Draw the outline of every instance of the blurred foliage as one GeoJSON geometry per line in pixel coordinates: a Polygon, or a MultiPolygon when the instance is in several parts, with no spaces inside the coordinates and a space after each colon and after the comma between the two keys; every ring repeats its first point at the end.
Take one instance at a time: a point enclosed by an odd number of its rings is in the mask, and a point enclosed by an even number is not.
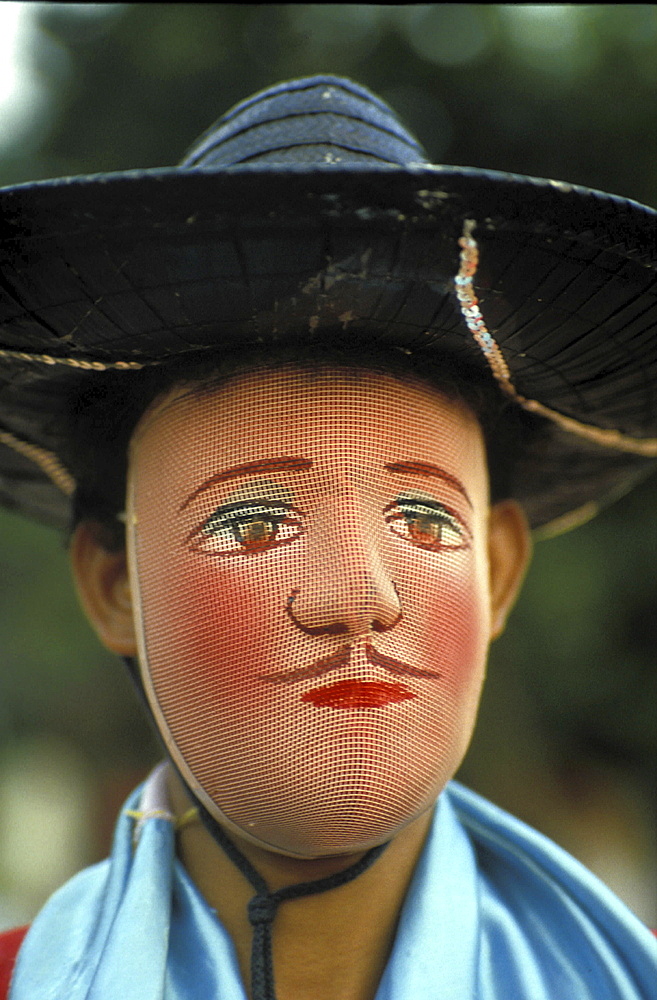
{"type": "MultiPolygon", "coordinates": [[[[325,72],[349,75],[389,100],[424,143],[431,159],[558,178],[657,203],[657,8],[651,5],[430,5],[73,4],[32,4],[37,29],[30,47],[32,67],[44,94],[28,135],[15,145],[5,141],[0,159],[0,182],[6,184],[59,175],[167,165],[177,162],[193,139],[232,104],[267,85],[292,76],[325,72]]],[[[657,485],[653,479],[586,527],[540,546],[509,631],[494,647],[479,733],[463,773],[480,787],[513,773],[521,754],[536,754],[563,762],[574,754],[634,769],[653,781],[657,751],[655,650],[657,643],[655,576],[657,485]]],[[[131,767],[151,759],[155,749],[121,669],[101,650],[76,606],[61,540],[6,513],[0,516],[1,559],[0,596],[0,742],[51,729],[65,736],[96,761],[131,767]]]]}

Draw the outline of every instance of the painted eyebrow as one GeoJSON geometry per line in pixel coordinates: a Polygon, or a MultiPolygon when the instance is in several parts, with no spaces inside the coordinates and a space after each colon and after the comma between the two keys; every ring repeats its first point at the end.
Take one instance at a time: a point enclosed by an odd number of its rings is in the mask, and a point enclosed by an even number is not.
{"type": "Polygon", "coordinates": [[[312,460],[300,457],[277,457],[239,465],[217,472],[207,479],[188,496],[179,507],[179,512],[183,511],[197,496],[214,485],[244,476],[253,474],[282,471],[302,471],[312,467],[312,460]]]}
{"type": "Polygon", "coordinates": [[[440,479],[457,489],[464,497],[471,508],[473,508],[472,502],[465,488],[459,479],[448,472],[430,463],[412,460],[387,463],[384,466],[387,471],[398,474],[411,474],[435,477],[440,479]]]}

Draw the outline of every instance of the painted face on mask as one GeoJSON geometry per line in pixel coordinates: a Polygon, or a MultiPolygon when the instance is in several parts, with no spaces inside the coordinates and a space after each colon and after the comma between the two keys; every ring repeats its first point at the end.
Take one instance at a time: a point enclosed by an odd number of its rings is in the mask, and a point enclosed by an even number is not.
{"type": "Polygon", "coordinates": [[[132,584],[140,635],[140,662],[144,687],[158,727],[183,778],[213,816],[228,829],[272,850],[307,857],[354,852],[387,840],[431,806],[460,763],[471,735],[484,673],[490,629],[487,541],[488,495],[485,455],[479,425],[469,410],[422,383],[380,374],[334,370],[284,370],[244,374],[209,392],[179,390],[154,406],[138,426],[131,447],[128,524],[132,584]]]}

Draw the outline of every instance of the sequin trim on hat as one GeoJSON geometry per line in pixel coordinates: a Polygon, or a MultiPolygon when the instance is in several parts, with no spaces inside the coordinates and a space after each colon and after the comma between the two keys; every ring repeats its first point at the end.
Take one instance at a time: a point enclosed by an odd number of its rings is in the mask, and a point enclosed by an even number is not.
{"type": "Polygon", "coordinates": [[[454,279],[456,294],[465,323],[482,352],[493,374],[503,391],[526,410],[544,417],[571,433],[604,446],[648,457],[657,457],[657,438],[634,438],[614,429],[606,429],[583,423],[547,407],[538,401],[527,398],[518,393],[511,379],[510,370],[499,346],[486,326],[473,285],[479,262],[479,246],[472,234],[477,223],[474,219],[465,219],[463,233],[458,242],[461,248],[459,270],[454,279]]]}

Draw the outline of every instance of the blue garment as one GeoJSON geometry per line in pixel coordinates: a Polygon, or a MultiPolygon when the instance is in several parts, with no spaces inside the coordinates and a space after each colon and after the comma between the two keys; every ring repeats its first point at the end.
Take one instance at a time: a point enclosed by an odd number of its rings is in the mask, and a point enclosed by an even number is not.
{"type": "MultiPolygon", "coordinates": [[[[434,819],[405,901],[393,949],[375,997],[379,1000],[657,1000],[657,940],[601,882],[551,841],[453,781],[439,797],[434,819]]],[[[11,1000],[246,1000],[231,939],[176,858],[172,817],[163,809],[152,809],[141,822],[136,848],[133,843],[135,820],[123,811],[118,822],[110,859],[78,874],[51,898],[34,922],[21,948],[10,992],[11,1000]]],[[[138,789],[125,804],[128,811],[137,809],[141,800],[138,789]]]]}

